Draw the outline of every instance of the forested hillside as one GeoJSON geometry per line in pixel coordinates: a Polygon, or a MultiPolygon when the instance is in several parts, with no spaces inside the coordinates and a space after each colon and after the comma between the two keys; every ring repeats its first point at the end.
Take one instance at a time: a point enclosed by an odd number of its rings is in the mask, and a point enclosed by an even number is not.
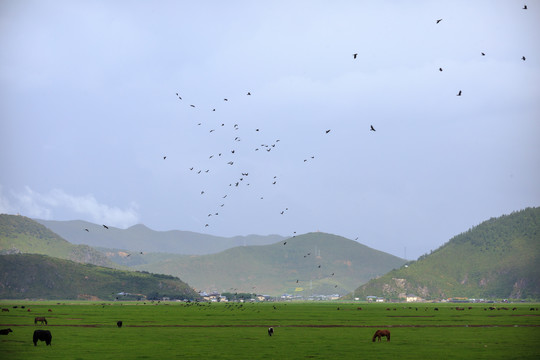
{"type": "Polygon", "coordinates": [[[113,300],[117,298],[126,299],[149,299],[167,297],[179,299],[198,299],[198,294],[185,283],[176,277],[138,272],[117,270],[88,264],[82,264],[71,261],[35,254],[13,254],[11,255],[0,255],[0,298],[7,299],[68,299],[113,300]]]}
{"type": "Polygon", "coordinates": [[[370,295],[395,299],[402,298],[408,294],[414,294],[426,299],[436,299],[454,297],[489,298],[540,299],[540,208],[529,208],[511,214],[488,220],[455,237],[429,255],[425,255],[405,267],[390,272],[357,288],[351,296],[363,298],[370,295]]]}

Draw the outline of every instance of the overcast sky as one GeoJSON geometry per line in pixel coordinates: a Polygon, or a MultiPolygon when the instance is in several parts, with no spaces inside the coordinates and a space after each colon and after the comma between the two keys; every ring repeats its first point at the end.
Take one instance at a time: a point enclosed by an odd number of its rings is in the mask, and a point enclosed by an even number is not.
{"type": "Polygon", "coordinates": [[[0,8],[0,212],[54,220],[82,220],[124,228],[141,222],[154,230],[186,230],[222,236],[279,234],[287,236],[320,230],[353,239],[374,248],[413,260],[484,220],[540,204],[540,1],[530,1],[526,11],[520,1],[67,1],[2,0],[0,8]]]}

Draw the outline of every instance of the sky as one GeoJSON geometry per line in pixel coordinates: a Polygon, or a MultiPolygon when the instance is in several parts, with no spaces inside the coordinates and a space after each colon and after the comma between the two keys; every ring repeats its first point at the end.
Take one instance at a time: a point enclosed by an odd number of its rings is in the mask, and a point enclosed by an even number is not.
{"type": "Polygon", "coordinates": [[[19,214],[38,219],[81,220],[122,228],[141,223],[155,230],[185,230],[221,236],[279,234],[285,236],[321,231],[343,236],[382,251],[412,260],[439,247],[453,237],[486,220],[540,204],[540,1],[524,3],[515,0],[457,1],[63,1],[2,0],[0,8],[0,213],[19,214]]]}

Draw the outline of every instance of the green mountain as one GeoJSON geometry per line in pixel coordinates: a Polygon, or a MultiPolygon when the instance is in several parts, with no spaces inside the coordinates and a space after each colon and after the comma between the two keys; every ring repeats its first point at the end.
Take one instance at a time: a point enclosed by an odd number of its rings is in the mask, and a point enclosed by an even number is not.
{"type": "Polygon", "coordinates": [[[7,299],[68,299],[111,300],[116,298],[127,299],[147,299],[160,298],[164,296],[181,299],[197,299],[198,295],[188,285],[177,278],[171,276],[118,270],[87,264],[82,264],[67,260],[36,254],[13,254],[0,256],[0,298],[7,299]]]}
{"type": "Polygon", "coordinates": [[[133,226],[127,229],[119,229],[111,226],[107,229],[101,225],[94,224],[79,220],[69,221],[55,221],[35,219],[35,221],[45,226],[63,238],[74,244],[84,244],[94,247],[125,249],[132,251],[155,252],[201,255],[215,253],[237,246],[250,245],[266,245],[281,241],[284,237],[277,235],[262,236],[258,235],[239,236],[227,238],[192,232],[175,230],[169,231],[154,231],[141,224],[133,226]]]}
{"type": "Polygon", "coordinates": [[[457,236],[430,254],[422,256],[418,260],[358,287],[349,297],[381,296],[392,299],[402,298],[407,294],[414,294],[426,299],[437,299],[454,297],[489,298],[540,299],[540,208],[527,208],[527,209],[497,218],[493,218],[457,236]]]}
{"type": "Polygon", "coordinates": [[[0,214],[0,254],[23,253],[29,253],[42,254],[70,260],[82,263],[90,263],[96,265],[111,267],[119,267],[100,252],[86,245],[73,245],[48,229],[44,226],[24,216],[20,216],[0,214]]]}
{"type": "Polygon", "coordinates": [[[323,233],[311,233],[290,238],[271,245],[236,247],[216,254],[196,256],[161,254],[134,254],[132,261],[145,263],[132,267],[136,269],[179,276],[197,289],[206,291],[253,292],[276,296],[286,293],[306,296],[314,294],[345,294],[353,290],[355,286],[403,265],[405,260],[383,252],[372,249],[355,241],[349,240],[339,236],[323,233]]]}

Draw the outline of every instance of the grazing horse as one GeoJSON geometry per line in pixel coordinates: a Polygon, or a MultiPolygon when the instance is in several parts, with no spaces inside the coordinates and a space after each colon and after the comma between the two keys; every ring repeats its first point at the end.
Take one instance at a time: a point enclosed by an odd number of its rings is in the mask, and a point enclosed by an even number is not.
{"type": "Polygon", "coordinates": [[[5,312],[9,312],[9,309],[7,308],[2,308],[2,310],[0,311],[5,312]]]}
{"type": "Polygon", "coordinates": [[[272,336],[274,332],[273,327],[269,327],[268,330],[268,335],[271,336],[272,336]]]}
{"type": "Polygon", "coordinates": [[[117,327],[120,328],[122,327],[123,323],[122,321],[117,321],[117,327]]]}
{"type": "Polygon", "coordinates": [[[11,332],[13,332],[9,327],[8,329],[4,329],[0,330],[0,335],[7,335],[11,332]]]}
{"type": "Polygon", "coordinates": [[[46,343],[46,345],[51,345],[52,337],[52,336],[49,330],[35,330],[33,336],[33,342],[36,347],[37,345],[38,340],[47,342],[46,343]]]}
{"type": "Polygon", "coordinates": [[[46,326],[47,325],[47,321],[45,317],[35,317],[35,319],[34,323],[36,324],[40,321],[42,326],[44,322],[46,326]]]}
{"type": "Polygon", "coordinates": [[[381,341],[381,337],[386,337],[388,342],[389,340],[390,342],[390,331],[388,330],[377,330],[374,335],[372,341],[375,342],[377,338],[379,342],[381,341]]]}

